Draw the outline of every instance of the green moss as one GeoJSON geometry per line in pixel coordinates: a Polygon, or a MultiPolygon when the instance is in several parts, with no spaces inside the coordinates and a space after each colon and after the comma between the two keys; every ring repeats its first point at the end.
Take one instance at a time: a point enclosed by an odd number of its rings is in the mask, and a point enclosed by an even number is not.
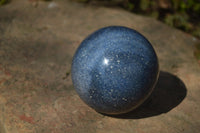
{"type": "Polygon", "coordinates": [[[158,11],[154,11],[149,15],[154,18],[158,18],[159,16],[159,12],[158,11]]]}
{"type": "Polygon", "coordinates": [[[175,11],[176,10],[178,9],[180,0],[171,0],[172,2],[172,7],[175,11]]]}
{"type": "Polygon", "coordinates": [[[134,9],[134,4],[133,4],[129,2],[127,4],[127,9],[131,11],[132,10],[134,9]]]}
{"type": "Polygon", "coordinates": [[[173,20],[174,22],[174,16],[170,14],[169,14],[165,17],[164,21],[165,23],[173,27],[174,25],[173,20]]]}
{"type": "Polygon", "coordinates": [[[150,1],[148,0],[141,0],[140,3],[140,9],[144,11],[146,11],[150,6],[150,1]]]}
{"type": "Polygon", "coordinates": [[[0,5],[3,5],[9,2],[11,0],[0,0],[0,5]]]}
{"type": "Polygon", "coordinates": [[[196,14],[200,14],[200,3],[198,3],[193,6],[193,10],[196,14]]]}
{"type": "Polygon", "coordinates": [[[173,27],[176,27],[185,31],[189,31],[192,30],[192,26],[189,22],[188,19],[189,19],[187,14],[182,14],[176,13],[178,14],[169,14],[169,15],[165,17],[164,22],[169,25],[173,27]]]}

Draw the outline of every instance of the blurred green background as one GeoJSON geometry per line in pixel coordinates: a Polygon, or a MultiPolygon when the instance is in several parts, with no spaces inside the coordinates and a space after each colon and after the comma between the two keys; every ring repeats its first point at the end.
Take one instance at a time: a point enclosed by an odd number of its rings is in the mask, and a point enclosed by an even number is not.
{"type": "Polygon", "coordinates": [[[171,26],[182,30],[189,33],[198,38],[200,38],[200,0],[75,0],[73,1],[81,2],[89,4],[93,3],[94,4],[100,4],[104,6],[116,6],[121,7],[129,11],[134,13],[143,15],[153,17],[171,26]]]}
{"type": "MultiPolygon", "coordinates": [[[[70,0],[72,1],[81,2],[85,4],[94,4],[104,6],[114,6],[124,8],[124,9],[134,13],[143,15],[153,17],[171,26],[182,30],[193,35],[194,36],[198,38],[200,38],[200,0],[70,0]]],[[[10,3],[8,2],[12,2],[12,0],[0,0],[0,5],[4,5],[10,3]]],[[[28,0],[34,2],[40,1],[38,0],[28,0]]],[[[42,0],[45,1],[52,1],[50,0],[42,0]]]]}

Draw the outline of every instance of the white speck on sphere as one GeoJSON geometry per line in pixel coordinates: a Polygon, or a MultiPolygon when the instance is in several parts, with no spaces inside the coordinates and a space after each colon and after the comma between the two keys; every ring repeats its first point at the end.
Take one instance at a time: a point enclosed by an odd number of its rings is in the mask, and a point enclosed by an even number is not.
{"type": "Polygon", "coordinates": [[[105,64],[103,65],[108,65],[109,61],[108,59],[104,58],[103,63],[105,64]]]}
{"type": "Polygon", "coordinates": [[[126,98],[122,98],[122,100],[127,101],[127,99],[126,98]]]}

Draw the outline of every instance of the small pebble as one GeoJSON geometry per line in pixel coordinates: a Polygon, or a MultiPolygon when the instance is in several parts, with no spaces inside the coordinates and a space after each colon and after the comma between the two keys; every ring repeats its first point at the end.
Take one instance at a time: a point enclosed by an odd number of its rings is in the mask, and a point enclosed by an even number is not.
{"type": "Polygon", "coordinates": [[[58,6],[55,2],[52,2],[48,4],[48,8],[50,9],[55,8],[58,6]]]}

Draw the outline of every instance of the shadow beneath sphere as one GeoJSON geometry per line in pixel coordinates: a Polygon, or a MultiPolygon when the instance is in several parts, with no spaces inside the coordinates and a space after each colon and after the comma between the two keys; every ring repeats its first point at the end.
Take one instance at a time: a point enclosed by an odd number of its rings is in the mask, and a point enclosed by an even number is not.
{"type": "Polygon", "coordinates": [[[110,117],[112,117],[124,119],[137,119],[149,117],[158,115],[164,113],[168,112],[181,103],[186,96],[187,92],[187,90],[183,82],[178,77],[167,72],[161,71],[160,74],[159,78],[154,90],[148,99],[141,105],[136,109],[128,113],[119,115],[114,115],[110,117]]]}

